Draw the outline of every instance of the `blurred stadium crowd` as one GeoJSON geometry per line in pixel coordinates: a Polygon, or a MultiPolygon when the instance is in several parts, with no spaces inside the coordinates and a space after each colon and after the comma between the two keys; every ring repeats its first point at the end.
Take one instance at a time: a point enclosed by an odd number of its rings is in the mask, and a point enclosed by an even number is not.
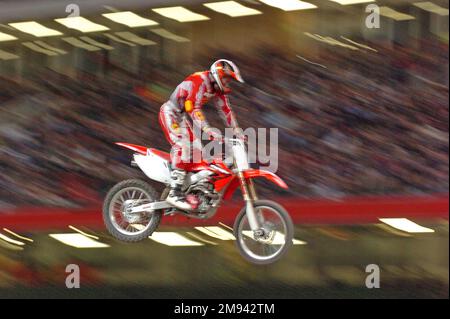
{"type": "MultiPolygon", "coordinates": [[[[381,43],[371,43],[375,50],[323,47],[318,54],[307,54],[303,57],[318,64],[312,64],[290,52],[283,52],[269,47],[261,48],[254,54],[238,55],[210,50],[191,64],[181,69],[148,61],[140,71],[140,75],[131,74],[100,59],[95,61],[103,65],[103,72],[93,74],[80,71],[74,79],[38,65],[19,81],[0,77],[0,207],[35,205],[76,207],[98,203],[111,185],[122,179],[142,176],[139,171],[129,166],[130,153],[112,143],[120,141],[151,146],[169,151],[169,146],[160,129],[157,116],[160,106],[179,82],[191,72],[206,69],[216,56],[233,59],[241,69],[247,84],[236,85],[230,99],[241,127],[279,127],[279,173],[291,188],[287,191],[272,190],[269,183],[259,193],[303,197],[321,197],[334,198],[349,195],[382,194],[415,194],[449,192],[448,150],[448,46],[441,42],[428,40],[415,49],[401,46],[390,47],[381,43]]],[[[210,109],[206,114],[211,124],[221,123],[210,109]]]]}

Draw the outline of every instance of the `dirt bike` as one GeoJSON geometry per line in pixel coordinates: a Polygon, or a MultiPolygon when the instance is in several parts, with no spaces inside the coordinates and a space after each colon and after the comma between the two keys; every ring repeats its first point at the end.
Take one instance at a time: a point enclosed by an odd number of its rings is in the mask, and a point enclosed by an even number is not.
{"type": "Polygon", "coordinates": [[[103,207],[103,218],[108,231],[117,239],[127,242],[135,242],[148,238],[159,226],[162,216],[177,214],[182,214],[190,218],[207,219],[215,215],[220,204],[224,200],[230,199],[235,190],[240,186],[246,204],[237,216],[233,228],[237,246],[242,256],[250,262],[258,264],[269,264],[281,258],[287,251],[292,244],[293,236],[293,223],[287,211],[280,205],[272,201],[258,199],[255,190],[253,179],[257,177],[263,177],[283,188],[288,187],[282,179],[271,172],[257,169],[251,169],[249,166],[245,141],[237,138],[233,139],[226,138],[223,142],[230,147],[232,156],[232,164],[227,165],[223,159],[215,159],[209,162],[191,163],[187,169],[188,173],[182,190],[186,195],[186,199],[192,206],[192,211],[180,211],[165,201],[169,191],[170,178],[170,155],[157,149],[126,143],[115,143],[118,145],[134,151],[132,165],[140,168],[147,177],[154,181],[159,182],[165,185],[165,189],[160,196],[151,185],[141,180],[132,179],[123,181],[115,185],[106,196],[103,207]]]}

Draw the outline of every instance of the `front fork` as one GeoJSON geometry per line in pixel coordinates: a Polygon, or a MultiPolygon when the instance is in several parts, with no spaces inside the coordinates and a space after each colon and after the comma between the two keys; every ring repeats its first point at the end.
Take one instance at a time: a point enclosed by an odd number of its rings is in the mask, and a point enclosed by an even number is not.
{"type": "Polygon", "coordinates": [[[245,179],[243,172],[239,172],[238,175],[240,183],[241,189],[244,199],[246,202],[246,213],[249,223],[250,227],[255,234],[258,234],[261,230],[260,220],[258,220],[254,206],[254,201],[257,200],[257,197],[253,181],[250,179],[245,179]]]}

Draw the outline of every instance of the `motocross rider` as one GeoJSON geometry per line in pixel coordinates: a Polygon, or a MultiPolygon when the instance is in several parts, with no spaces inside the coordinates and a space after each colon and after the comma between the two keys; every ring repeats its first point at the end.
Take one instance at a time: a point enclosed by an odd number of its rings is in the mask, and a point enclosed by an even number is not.
{"type": "Polygon", "coordinates": [[[170,154],[171,162],[171,176],[170,191],[166,201],[177,208],[186,211],[192,210],[192,207],[181,190],[186,176],[186,172],[189,168],[191,147],[185,147],[191,143],[195,146],[201,141],[201,137],[194,136],[192,125],[196,126],[212,140],[222,140],[221,134],[211,128],[206,120],[202,111],[203,107],[210,99],[214,100],[216,109],[221,115],[227,127],[238,128],[236,120],[228,101],[227,94],[231,92],[228,84],[233,80],[244,83],[238,68],[232,61],[221,59],[214,62],[208,71],[197,72],[190,75],[180,84],[176,88],[167,102],[162,105],[159,115],[159,121],[167,139],[172,146],[170,154]]]}

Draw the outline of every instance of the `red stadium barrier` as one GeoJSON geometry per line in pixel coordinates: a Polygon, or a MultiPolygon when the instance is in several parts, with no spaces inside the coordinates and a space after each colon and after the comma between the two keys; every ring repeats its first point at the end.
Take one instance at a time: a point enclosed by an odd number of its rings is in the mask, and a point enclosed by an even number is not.
{"type": "MultiPolygon", "coordinates": [[[[361,224],[377,222],[378,218],[388,218],[401,217],[419,220],[429,220],[443,218],[448,220],[449,212],[449,194],[427,196],[369,197],[350,197],[338,200],[314,200],[283,198],[276,200],[288,210],[295,224],[361,224]]],[[[103,224],[100,207],[77,209],[23,207],[10,210],[0,211],[0,228],[7,228],[25,231],[66,227],[70,225],[103,228],[103,224]]],[[[190,219],[179,215],[164,217],[162,224],[169,226],[214,225],[220,222],[232,225],[237,214],[243,206],[243,202],[231,202],[221,207],[214,218],[207,220],[190,219]]]]}

